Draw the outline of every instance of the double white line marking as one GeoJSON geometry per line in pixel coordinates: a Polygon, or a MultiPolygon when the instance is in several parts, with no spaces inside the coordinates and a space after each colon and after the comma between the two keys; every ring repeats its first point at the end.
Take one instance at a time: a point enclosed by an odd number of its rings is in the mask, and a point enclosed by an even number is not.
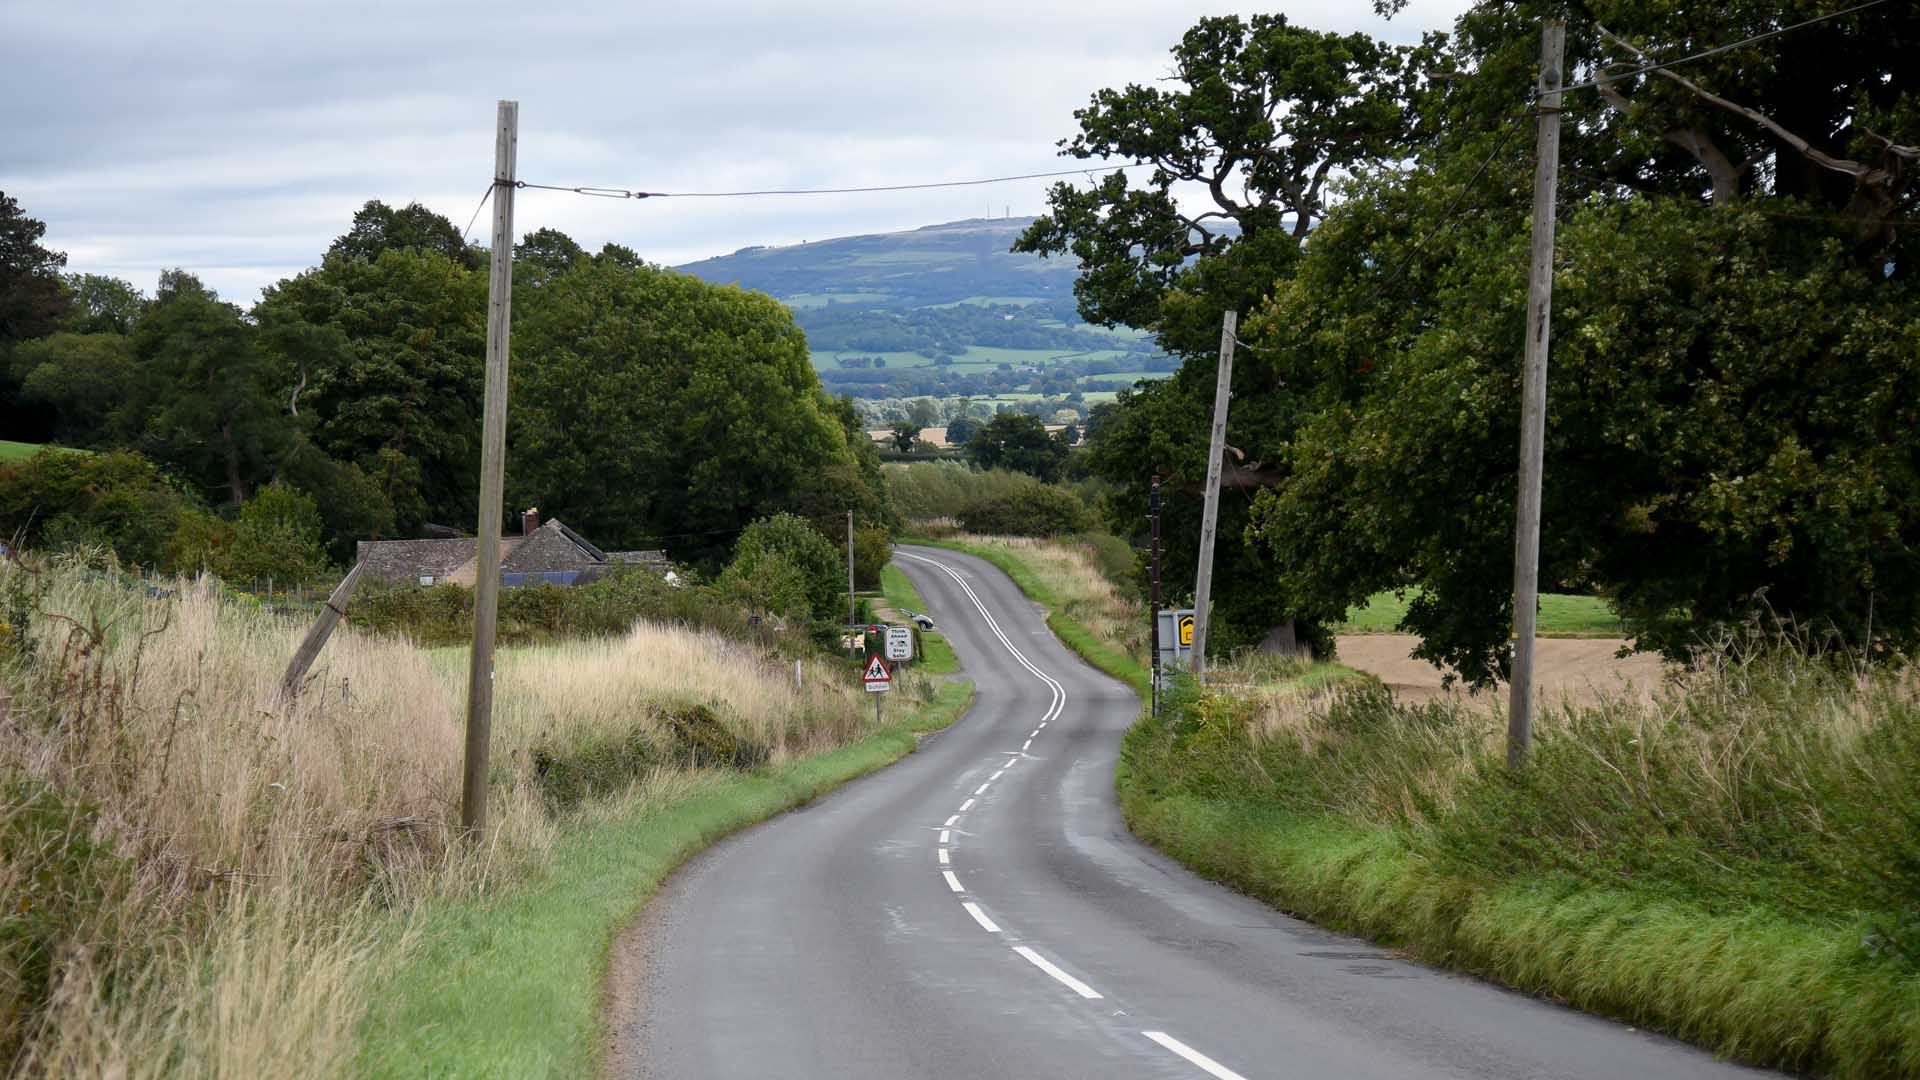
{"type": "MultiPolygon", "coordinates": [[[[1052,697],[1048,708],[1020,750],[1024,754],[1045,727],[1064,710],[1067,698],[1063,685],[1037,667],[1014,645],[967,581],[949,565],[900,550],[902,556],[933,566],[951,578],[966,594],[993,634],[1019,664],[1050,688],[1052,697]]],[[[1246,1080],[1242,1076],[1162,1031],[1141,1031],[1142,1035],[1218,1080],[1246,1080]]],[[[1045,973],[1087,1000],[1100,1000],[1104,995],[1028,946],[1014,946],[1014,951],[1045,973]]],[[[950,830],[961,814],[947,818],[941,833],[937,857],[951,892],[965,894],[965,888],[951,868],[947,845],[950,830]]],[[[972,901],[962,901],[962,907],[985,932],[1000,934],[1002,929],[972,901]]],[[[1006,770],[1005,766],[993,774],[958,808],[963,815],[1006,770]]],[[[1009,767],[1017,758],[1008,760],[1009,767]]]]}

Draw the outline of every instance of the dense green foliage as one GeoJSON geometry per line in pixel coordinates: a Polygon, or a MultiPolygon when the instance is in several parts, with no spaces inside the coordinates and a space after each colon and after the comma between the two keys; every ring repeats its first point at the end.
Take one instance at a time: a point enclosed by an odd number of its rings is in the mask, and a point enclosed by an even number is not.
{"type": "Polygon", "coordinates": [[[1041,420],[1035,417],[1013,413],[1001,413],[983,425],[974,428],[966,444],[969,456],[977,467],[983,470],[1002,468],[1031,475],[1044,482],[1060,479],[1069,452],[1066,441],[1049,433],[1041,420]]]}
{"type": "Polygon", "coordinates": [[[850,508],[869,521],[885,515],[863,471],[877,469],[877,459],[856,419],[821,393],[802,336],[783,307],[764,297],[651,267],[627,268],[605,258],[582,259],[537,288],[521,293],[515,347],[528,360],[518,371],[509,490],[514,499],[562,518],[585,534],[630,547],[658,537],[684,558],[703,559],[725,551],[730,531],[771,510],[790,510],[823,523],[850,508]]]}
{"type": "Polygon", "coordinates": [[[1092,519],[1085,504],[1070,490],[1059,486],[1036,484],[1030,487],[998,495],[985,497],[962,507],[958,515],[959,525],[969,533],[1039,537],[1061,536],[1081,532],[1091,527],[1092,519]]]}
{"type": "MultiPolygon", "coordinates": [[[[1062,185],[1023,245],[1075,252],[1089,270],[1080,287],[1082,309],[1152,331],[1189,361],[1175,379],[1123,394],[1118,410],[1090,427],[1094,471],[1130,488],[1120,523],[1134,527],[1149,474],[1166,478],[1170,591],[1180,594],[1193,553],[1221,309],[1241,311],[1226,484],[1215,579],[1222,648],[1291,615],[1312,631],[1380,590],[1419,586],[1403,626],[1423,636],[1422,654],[1483,683],[1507,665],[1519,378],[1528,240],[1530,139],[1516,117],[1534,80],[1540,20],[1559,9],[1534,3],[1472,7],[1451,36],[1406,53],[1254,21],[1204,20],[1175,48],[1175,87],[1103,92],[1083,111],[1069,153],[1122,152],[1158,161],[1160,176],[1245,181],[1267,201],[1221,207],[1242,225],[1224,249],[1203,217],[1180,218],[1159,195],[1112,178],[1089,190],[1062,185]],[[1249,238],[1277,236],[1261,213],[1296,212],[1309,185],[1277,183],[1313,155],[1351,178],[1295,221],[1314,216],[1313,242],[1255,264],[1249,238]],[[1304,123],[1356,109],[1345,143],[1296,137],[1284,155],[1266,151],[1274,104],[1304,123]]],[[[1898,650],[1920,642],[1920,474],[1915,453],[1920,381],[1911,158],[1920,136],[1912,19],[1887,6],[1725,52],[1666,75],[1621,75],[1645,58],[1683,56],[1800,20],[1812,11],[1792,0],[1746,0],[1726,9],[1684,10],[1617,0],[1575,12],[1568,28],[1569,79],[1616,78],[1570,94],[1562,167],[1544,500],[1543,587],[1605,595],[1641,645],[1678,655],[1764,608],[1815,630],[1898,650]]]]}
{"type": "MultiPolygon", "coordinates": [[[[45,225],[0,202],[0,308],[14,313],[0,329],[0,416],[32,419],[19,433],[113,453],[92,464],[46,460],[0,475],[0,524],[38,544],[111,547],[125,563],[284,582],[312,577],[351,557],[357,540],[420,536],[429,524],[470,530],[475,523],[487,285],[480,253],[465,246],[452,224],[415,203],[399,210],[369,201],[318,266],[268,288],[250,313],[222,300],[186,271],[163,272],[152,299],[116,278],[59,275],[65,257],[37,245],[45,225]]],[[[864,530],[892,523],[877,456],[850,401],[824,395],[791,313],[767,299],[653,267],[614,244],[591,256],[561,232],[531,232],[517,248],[508,502],[561,517],[608,550],[670,547],[678,560],[717,570],[747,522],[781,510],[798,514],[832,537],[851,509],[864,530]]],[[[866,576],[878,580],[869,538],[866,576]]]]}
{"type": "Polygon", "coordinates": [[[1215,695],[1176,694],[1162,719],[1143,718],[1125,738],[1121,771],[1122,803],[1133,828],[1199,870],[1304,915],[1524,989],[1699,1041],[1718,1051],[1811,1074],[1868,1077],[1920,1072],[1920,786],[1920,724],[1909,671],[1871,670],[1791,654],[1725,657],[1651,706],[1625,702],[1548,713],[1527,770],[1509,770],[1488,738],[1500,717],[1462,704],[1397,705],[1378,684],[1355,684],[1317,702],[1256,703],[1215,695]]]}

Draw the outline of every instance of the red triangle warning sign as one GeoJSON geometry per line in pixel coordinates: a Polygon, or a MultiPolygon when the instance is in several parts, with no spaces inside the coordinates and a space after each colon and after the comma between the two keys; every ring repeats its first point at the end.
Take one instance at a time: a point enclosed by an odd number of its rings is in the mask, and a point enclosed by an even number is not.
{"type": "Polygon", "coordinates": [[[891,681],[891,673],[880,655],[875,655],[871,659],[865,670],[863,681],[870,683],[882,683],[891,681]]]}

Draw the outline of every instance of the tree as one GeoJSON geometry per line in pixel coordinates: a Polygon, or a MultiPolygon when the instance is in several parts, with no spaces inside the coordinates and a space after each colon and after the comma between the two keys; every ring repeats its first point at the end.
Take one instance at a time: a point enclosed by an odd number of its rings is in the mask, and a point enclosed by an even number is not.
{"type": "Polygon", "coordinates": [[[517,380],[508,481],[514,500],[539,505],[605,543],[638,546],[668,538],[679,558],[710,562],[723,553],[730,531],[783,508],[826,517],[854,508],[879,517],[878,457],[850,402],[836,402],[822,393],[802,336],[786,309],[767,297],[650,266],[634,270],[599,260],[577,264],[517,305],[517,380]]]}
{"type": "Polygon", "coordinates": [[[528,234],[515,248],[514,265],[516,285],[538,287],[588,257],[582,248],[566,234],[551,228],[543,228],[528,234]]]}
{"type": "Polygon", "coordinates": [[[58,330],[70,304],[59,274],[67,256],[39,244],[47,229],[42,221],[26,216],[15,199],[0,191],[0,420],[12,439],[38,440],[50,430],[37,411],[17,404],[18,382],[9,372],[8,358],[16,343],[44,336],[58,330]]]}
{"type": "Polygon", "coordinates": [[[1074,292],[1086,321],[1153,330],[1167,350],[1191,356],[1211,349],[1223,309],[1247,310],[1297,256],[1299,243],[1325,211],[1331,178],[1390,160],[1404,143],[1405,107],[1415,85],[1413,50],[1385,45],[1361,34],[1338,35],[1292,26],[1282,15],[1204,17],[1173,47],[1173,89],[1137,85],[1097,91],[1088,106],[1075,112],[1081,132],[1061,143],[1065,154],[1084,160],[1115,158],[1154,164],[1144,186],[1135,188],[1126,171],[1114,171],[1087,189],[1060,182],[1048,193],[1049,210],[1022,234],[1013,249],[1047,255],[1072,254],[1083,268],[1074,292]],[[1198,214],[1183,213],[1172,191],[1179,184],[1202,184],[1210,205],[1198,214]]]}
{"type": "Polygon", "coordinates": [[[48,423],[45,429],[52,437],[68,445],[96,447],[125,442],[138,436],[145,417],[144,396],[136,392],[139,376],[130,340],[119,333],[59,333],[16,345],[12,370],[20,385],[20,402],[46,411],[48,423]]]}
{"type": "MultiPolygon", "coordinates": [[[[1911,213],[1913,193],[1892,173],[1873,179],[1854,167],[1905,155],[1916,139],[1911,19],[1875,9],[1806,30],[1807,37],[1740,46],[1668,74],[1623,76],[1641,57],[1687,55],[1800,19],[1795,4],[1755,0],[1708,12],[1613,2],[1579,10],[1569,24],[1570,80],[1615,75],[1607,86],[1567,95],[1542,555],[1543,586],[1605,594],[1643,645],[1678,655],[1763,610],[1860,643],[1871,625],[1883,648],[1919,638],[1913,514],[1914,400],[1913,240],[1883,215],[1911,213]]],[[[1413,119],[1405,165],[1360,176],[1315,232],[1312,246],[1241,327],[1251,346],[1237,365],[1226,483],[1259,490],[1247,533],[1267,571],[1232,574],[1234,599],[1266,584],[1299,610],[1330,618],[1382,588],[1417,588],[1404,627],[1421,635],[1420,653],[1479,683],[1504,674],[1508,660],[1518,368],[1524,325],[1528,151],[1502,133],[1534,78],[1542,3],[1470,8],[1413,119]]],[[[1183,452],[1167,434],[1204,416],[1181,398],[1212,381],[1183,371],[1169,387],[1139,391],[1095,437],[1094,455],[1129,464],[1183,452]]]]}
{"type": "Polygon", "coordinates": [[[439,253],[392,249],[371,260],[329,255],[322,265],[268,288],[254,311],[302,429],[327,457],[354,464],[378,483],[395,516],[394,527],[400,535],[414,535],[427,522],[465,525],[475,520],[474,479],[477,475],[486,313],[486,277],[439,253]]]}
{"type": "Polygon", "coordinates": [[[907,421],[918,428],[937,426],[941,423],[941,414],[938,404],[929,398],[923,397],[912,400],[907,407],[907,421]]]}
{"type": "Polygon", "coordinates": [[[66,329],[83,334],[129,334],[148,301],[135,285],[122,279],[94,274],[72,274],[66,276],[65,282],[72,298],[72,306],[66,322],[66,329]]]}
{"type": "Polygon", "coordinates": [[[1057,479],[1067,453],[1065,444],[1051,437],[1040,419],[1029,415],[1008,412],[1000,414],[971,434],[967,447],[972,460],[981,469],[1004,468],[1026,473],[1045,481],[1057,479]]]}
{"type": "MultiPolygon", "coordinates": [[[[1150,478],[1163,478],[1166,588],[1173,597],[1190,588],[1197,557],[1214,362],[1223,311],[1250,312],[1299,262],[1302,239],[1327,215],[1335,177],[1383,168],[1408,151],[1422,70],[1433,59],[1434,42],[1417,49],[1391,47],[1360,34],[1338,35],[1294,26],[1281,16],[1202,18],[1173,50],[1173,85],[1101,90],[1075,115],[1081,130],[1061,146],[1079,159],[1120,158],[1154,164],[1143,186],[1119,171],[1086,188],[1060,183],[1049,194],[1049,210],[1016,241],[1015,250],[1075,256],[1083,268],[1074,293],[1087,321],[1151,330],[1165,350],[1188,360],[1171,380],[1121,394],[1114,408],[1088,427],[1098,435],[1086,465],[1121,489],[1115,526],[1139,538],[1150,478]],[[1184,212],[1173,194],[1178,184],[1201,184],[1207,205],[1184,212]]],[[[1259,643],[1276,623],[1299,618],[1298,635],[1324,649],[1332,641],[1319,626],[1328,613],[1308,610],[1276,587],[1270,556],[1243,543],[1247,498],[1223,499],[1215,562],[1215,643],[1224,649],[1259,643]]],[[[1285,444],[1291,421],[1279,424],[1293,389],[1276,387],[1272,368],[1250,349],[1237,366],[1229,442],[1255,462],[1267,462],[1285,444]]],[[[1255,488],[1272,477],[1230,470],[1229,486],[1255,488]]]]}
{"type": "Polygon", "coordinates": [[[223,302],[191,276],[177,271],[164,275],[154,303],[139,322],[132,339],[148,411],[141,443],[155,459],[193,478],[205,491],[221,491],[235,506],[241,505],[293,434],[271,396],[272,370],[254,329],[234,306],[223,302]]]}
{"type": "Polygon", "coordinates": [[[336,239],[329,249],[329,255],[372,262],[387,250],[435,254],[469,269],[479,269],[482,263],[480,255],[466,245],[461,234],[451,221],[416,202],[396,210],[377,200],[369,200],[354,216],[350,230],[336,239]]]}
{"type": "Polygon", "coordinates": [[[946,429],[947,433],[947,442],[952,445],[966,446],[974,433],[974,421],[964,414],[959,414],[949,421],[946,429]]]}
{"type": "Polygon", "coordinates": [[[899,453],[910,453],[919,437],[921,429],[918,425],[908,422],[893,424],[891,440],[899,453]]]}

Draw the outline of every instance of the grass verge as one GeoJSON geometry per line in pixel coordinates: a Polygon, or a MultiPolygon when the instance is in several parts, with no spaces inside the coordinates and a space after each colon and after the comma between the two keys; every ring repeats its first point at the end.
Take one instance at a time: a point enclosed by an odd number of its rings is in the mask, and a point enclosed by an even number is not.
{"type": "Polygon", "coordinates": [[[1807,1073],[1845,1077],[1920,1076],[1920,723],[1913,673],[1840,671],[1803,658],[1763,657],[1699,672],[1652,706],[1626,700],[1543,715],[1527,770],[1507,770],[1500,754],[1499,717],[1443,703],[1402,707],[1379,686],[1356,682],[1330,695],[1261,701],[1176,690],[1162,718],[1143,718],[1127,734],[1116,779],[1123,813],[1135,834],[1201,873],[1309,920],[1406,950],[1415,957],[1696,1042],[1722,1055],[1807,1073]]]}
{"type": "Polygon", "coordinates": [[[901,542],[954,550],[984,559],[1006,573],[1028,598],[1048,609],[1047,625],[1066,645],[1094,667],[1128,684],[1143,697],[1151,692],[1151,681],[1146,665],[1122,648],[1096,634],[1091,628],[1066,613],[1067,602],[1050,587],[1025,561],[1009,550],[951,540],[923,538],[905,538],[901,542]]]}
{"type": "Polygon", "coordinates": [[[718,775],[684,796],[643,804],[635,813],[615,814],[569,832],[557,844],[544,878],[491,904],[447,906],[427,913],[419,928],[422,944],[413,960],[378,992],[368,1020],[358,1072],[378,1076],[577,1076],[594,1074],[603,1022],[603,983],[610,944],[619,927],[632,920],[674,867],[727,834],[815,798],[849,780],[872,772],[913,751],[921,734],[945,727],[960,715],[972,697],[971,684],[941,681],[931,702],[913,716],[837,750],[802,757],[748,774],[718,775]]]}
{"type": "MultiPolygon", "coordinates": [[[[888,606],[895,612],[910,611],[925,614],[930,611],[924,598],[906,575],[890,562],[882,570],[883,596],[888,606]]],[[[922,653],[921,670],[928,675],[946,675],[956,673],[960,670],[959,662],[950,645],[939,631],[916,631],[922,653]]]]}

